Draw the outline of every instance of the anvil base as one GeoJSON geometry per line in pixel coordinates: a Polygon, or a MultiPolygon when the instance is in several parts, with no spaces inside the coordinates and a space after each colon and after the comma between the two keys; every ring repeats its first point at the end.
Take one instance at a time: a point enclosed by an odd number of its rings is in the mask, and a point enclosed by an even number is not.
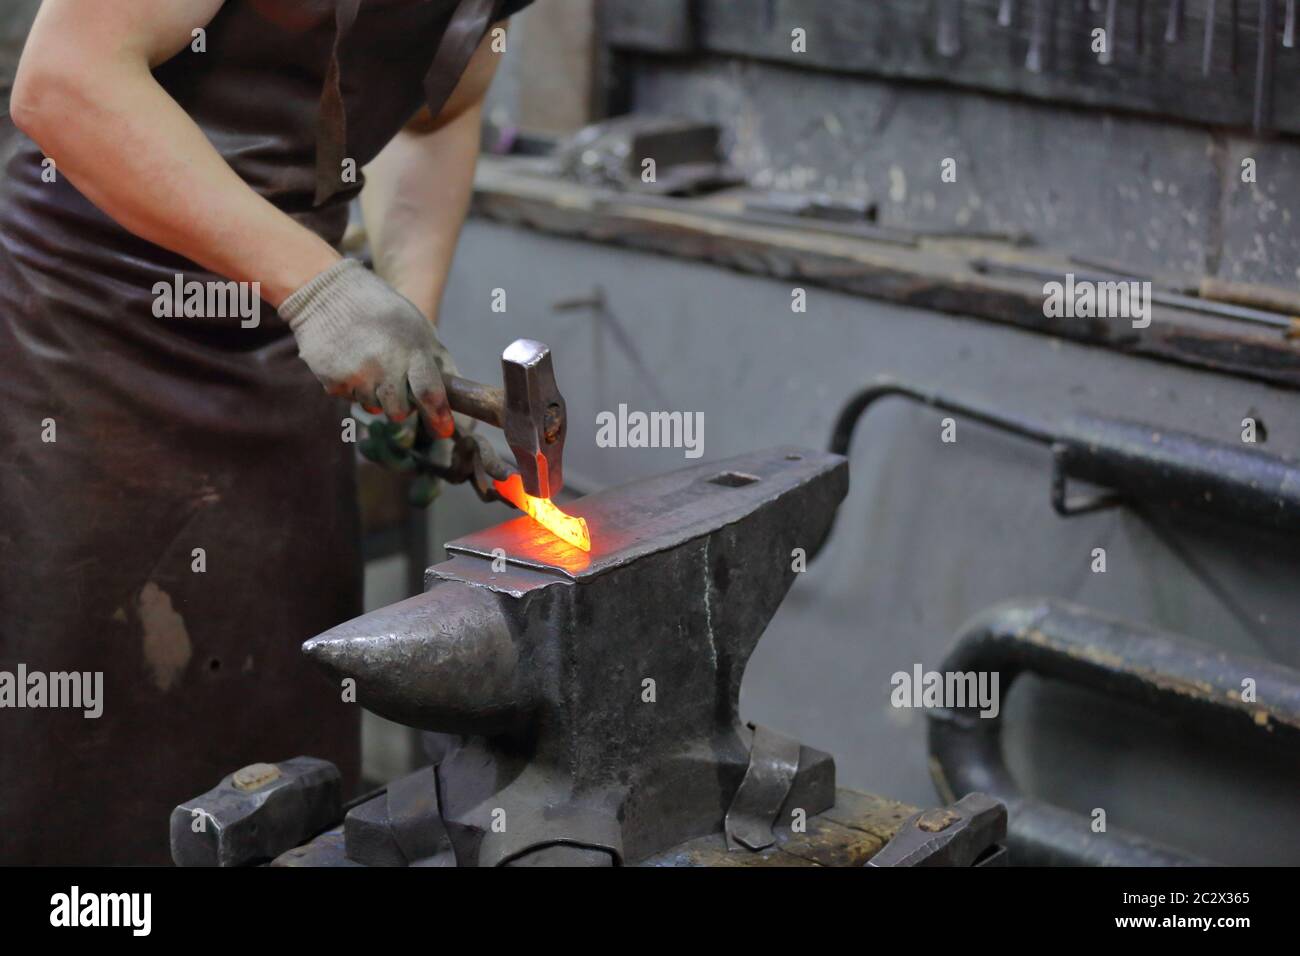
{"type": "MultiPolygon", "coordinates": [[[[728,849],[724,835],[716,833],[689,840],[643,860],[635,865],[664,867],[805,866],[860,867],[882,849],[917,808],[874,795],[841,788],[837,790],[835,807],[809,818],[803,832],[794,832],[790,826],[775,827],[776,844],[756,853],[742,849],[728,849]]],[[[284,853],[270,864],[277,867],[344,867],[363,866],[346,856],[344,827],[329,830],[304,845],[284,853]]]]}

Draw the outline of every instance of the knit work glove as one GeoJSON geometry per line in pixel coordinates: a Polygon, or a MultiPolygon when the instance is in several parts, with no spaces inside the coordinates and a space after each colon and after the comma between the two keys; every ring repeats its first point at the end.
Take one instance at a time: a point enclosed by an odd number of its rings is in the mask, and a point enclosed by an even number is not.
{"type": "Polygon", "coordinates": [[[343,259],[294,292],[278,309],[297,339],[299,354],[329,394],[351,398],[371,413],[382,411],[396,423],[410,415],[412,397],[430,434],[448,438],[455,428],[444,385],[444,375],[455,375],[455,364],[435,333],[435,327],[415,306],[357,260],[343,259]]]}

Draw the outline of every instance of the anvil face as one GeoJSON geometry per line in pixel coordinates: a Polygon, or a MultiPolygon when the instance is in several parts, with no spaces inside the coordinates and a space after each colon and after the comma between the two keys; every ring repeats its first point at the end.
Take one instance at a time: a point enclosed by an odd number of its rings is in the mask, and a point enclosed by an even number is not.
{"type": "Polygon", "coordinates": [[[570,510],[588,519],[594,546],[589,554],[570,547],[523,517],[448,544],[452,559],[427,571],[425,594],[353,620],[306,643],[303,650],[337,676],[356,679],[359,703],[383,715],[420,728],[474,736],[439,772],[448,823],[486,833],[485,808],[514,804],[523,818],[538,819],[539,808],[580,804],[585,812],[615,813],[629,858],[717,828],[747,767],[749,735],[737,716],[740,683],[751,652],[795,577],[795,549],[811,550],[822,539],[847,488],[847,465],[839,456],[782,447],[660,476],[581,499],[570,510]]]}
{"type": "MultiPolygon", "coordinates": [[[[596,494],[565,506],[568,513],[586,518],[593,542],[589,554],[566,544],[525,516],[447,543],[448,553],[492,558],[503,551],[509,563],[559,573],[580,582],[713,532],[789,494],[808,492],[835,471],[845,472],[839,478],[847,488],[846,467],[838,456],[796,448],[778,448],[717,463],[701,465],[596,494]]],[[[832,516],[843,493],[827,502],[832,516]]],[[[818,514],[808,514],[809,525],[817,524],[818,514]]],[[[816,543],[810,534],[805,549],[816,543]]]]}

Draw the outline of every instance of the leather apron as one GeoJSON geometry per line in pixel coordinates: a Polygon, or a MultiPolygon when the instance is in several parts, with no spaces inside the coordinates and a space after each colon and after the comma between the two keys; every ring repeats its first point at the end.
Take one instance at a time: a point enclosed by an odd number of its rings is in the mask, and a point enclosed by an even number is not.
{"type": "MultiPolygon", "coordinates": [[[[125,232],[62,179],[45,182],[40,149],[20,135],[0,187],[0,672],[102,674],[101,716],[86,717],[84,708],[0,708],[0,864],[166,863],[170,809],[246,763],[310,754],[337,761],[350,790],[359,772],[359,711],[306,664],[299,651],[302,641],[361,612],[361,586],[354,446],[342,440],[347,404],[327,397],[299,358],[290,332],[265,302],[256,328],[244,317],[156,317],[156,283],[219,281],[194,264],[125,232]]],[[[238,174],[268,200],[334,245],[342,238],[350,201],[362,186],[339,173],[342,158],[364,167],[424,104],[440,108],[491,21],[526,5],[522,0],[229,0],[206,29],[205,51],[187,50],[156,69],[155,77],[199,125],[238,174]]]]}

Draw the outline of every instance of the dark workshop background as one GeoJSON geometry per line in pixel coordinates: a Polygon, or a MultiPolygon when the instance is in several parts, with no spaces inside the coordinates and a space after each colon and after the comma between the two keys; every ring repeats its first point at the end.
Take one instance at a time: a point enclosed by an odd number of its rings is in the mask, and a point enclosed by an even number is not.
{"type": "MultiPolygon", "coordinates": [[[[1146,44],[1158,104],[1142,110],[1084,105],[1097,69],[1063,56],[1047,81],[1023,70],[1024,34],[991,33],[997,2],[965,3],[967,58],[997,62],[992,82],[976,63],[968,81],[932,54],[932,2],[705,2],[696,6],[703,27],[690,52],[653,53],[653,33],[613,51],[594,43],[592,13],[636,27],[636,3],[544,0],[516,20],[488,113],[495,124],[558,134],[572,132],[605,104],[617,69],[619,107],[721,123],[728,156],[754,186],[869,198],[883,224],[960,231],[1027,231],[1038,246],[1192,279],[1205,275],[1297,288],[1300,264],[1300,145],[1290,133],[1258,138],[1250,133],[1255,36],[1242,32],[1237,96],[1212,123],[1194,119],[1209,98],[1199,74],[1201,3],[1188,3],[1191,66],[1175,73],[1153,5],[1146,44]],[[806,25],[811,50],[833,35],[839,48],[858,51],[851,70],[788,55],[790,26],[806,25]],[[1258,183],[1240,183],[1241,157],[1257,159],[1258,183]],[[940,183],[942,158],[958,158],[958,183],[940,183]],[[1167,87],[1182,85],[1187,98],[1171,103],[1167,87]]],[[[565,454],[570,482],[598,488],[686,465],[681,451],[597,449],[594,415],[619,406],[705,412],[705,458],[717,459],[790,440],[824,448],[840,405],[866,382],[887,375],[1048,422],[1080,409],[1128,417],[1236,444],[1247,415],[1266,424],[1265,450],[1294,457],[1300,449],[1296,393],[1242,376],[1146,358],[963,316],[907,307],[628,248],[479,216],[467,225],[444,310],[445,337],[466,374],[492,377],[501,347],[525,333],[551,344],[574,425],[565,454]],[[590,297],[602,289],[608,313],[554,306],[590,297]],[[791,315],[792,286],[808,287],[808,314],[791,315]],[[509,312],[491,312],[490,292],[509,289],[509,312]],[[612,320],[628,335],[638,360],[621,347],[612,320]]],[[[1053,595],[1237,652],[1300,666],[1300,553],[1250,531],[1216,527],[1156,532],[1126,509],[1063,520],[1050,507],[1047,451],[965,423],[954,446],[939,443],[939,415],[903,402],[883,402],[860,422],[851,455],[851,489],[828,549],[798,582],[753,656],[742,692],[742,714],[835,754],[841,784],[931,806],[924,713],[889,706],[890,675],[918,663],[937,668],[959,625],[976,612],[1010,596],[1053,595]],[[1107,549],[1107,573],[1089,572],[1092,548],[1107,549]]],[[[1025,678],[1006,700],[1009,762],[1027,792],[1081,812],[1104,806],[1111,822],[1224,862],[1300,862],[1300,811],[1295,770],[1280,774],[1260,755],[1185,734],[1151,713],[1025,678]]],[[[498,517],[456,488],[438,506],[437,537],[445,540],[498,517]]],[[[1300,132],[1296,91],[1300,50],[1279,49],[1277,118],[1300,132]]],[[[1062,21],[1057,48],[1084,47],[1086,31],[1062,21]]],[[[1137,58],[1126,35],[1118,52],[1126,70],[1137,58]]]]}
{"type": "MultiPolygon", "coordinates": [[[[1275,107],[1267,136],[1252,133],[1255,33],[1243,27],[1238,73],[1230,73],[1225,47],[1212,77],[1200,75],[1202,2],[1188,3],[1188,41],[1173,48],[1161,43],[1164,4],[1151,4],[1143,54],[1125,34],[1110,75],[1090,55],[1075,3],[1061,3],[1055,54],[1038,75],[1024,70],[1026,29],[994,30],[996,0],[965,3],[963,53],[949,60],[935,55],[930,0],[702,0],[685,41],[666,30],[685,2],[541,0],[516,20],[487,115],[494,129],[562,137],[615,109],[719,122],[727,158],[756,190],[822,193],[870,201],[880,224],[961,234],[1028,233],[1037,247],[1194,282],[1205,275],[1295,289],[1300,279],[1299,49],[1278,49],[1275,107]],[[789,53],[791,27],[808,28],[809,54],[789,53]],[[940,182],[940,162],[957,159],[958,182],[940,182]],[[1243,157],[1257,161],[1258,182],[1241,183],[1243,157]]],[[[791,442],[823,447],[843,401],[879,375],[934,388],[1047,423],[1082,408],[1237,443],[1245,416],[1264,424],[1263,450],[1300,454],[1295,388],[1300,359],[1274,348],[1270,374],[1221,354],[1158,359],[1119,342],[1086,342],[1014,323],[872,297],[785,275],[769,261],[727,269],[692,254],[655,253],[567,217],[512,217],[497,193],[467,223],[443,313],[444,336],[466,376],[493,381],[502,347],[523,334],[550,344],[571,417],[565,472],[571,486],[593,490],[687,465],[681,450],[598,449],[594,417],[625,402],[631,409],[703,411],[706,460],[791,442]],[[807,314],[791,314],[792,287],[808,288],[807,314]],[[491,310],[495,288],[508,290],[508,312],[491,310]]],[[[939,415],[905,403],[884,402],[861,421],[851,453],[852,486],[828,548],[799,580],[753,657],[742,692],[742,714],[835,754],[841,784],[925,806],[938,802],[928,771],[924,712],[890,707],[890,674],[938,665],[962,621],[1009,596],[1053,595],[1234,651],[1300,667],[1300,550],[1227,524],[1156,529],[1125,508],[1064,520],[1051,508],[1046,451],[964,422],[954,446],[939,442],[939,415]],[[1089,572],[1092,548],[1107,549],[1107,573],[1089,572]]],[[[1104,806],[1112,823],[1231,864],[1300,862],[1300,812],[1294,769],[1271,767],[1261,754],[1192,735],[1146,711],[1025,678],[1005,700],[1010,763],[1027,792],[1081,812],[1104,806]]],[[[444,541],[503,518],[462,487],[445,491],[432,516],[433,562],[444,541]]],[[[366,723],[367,773],[386,780],[411,760],[411,737],[376,719],[366,723]]],[[[368,606],[404,598],[410,583],[400,554],[368,565],[368,606]]],[[[36,0],[6,0],[0,19],[0,85],[6,93],[24,16],[36,0]]]]}

